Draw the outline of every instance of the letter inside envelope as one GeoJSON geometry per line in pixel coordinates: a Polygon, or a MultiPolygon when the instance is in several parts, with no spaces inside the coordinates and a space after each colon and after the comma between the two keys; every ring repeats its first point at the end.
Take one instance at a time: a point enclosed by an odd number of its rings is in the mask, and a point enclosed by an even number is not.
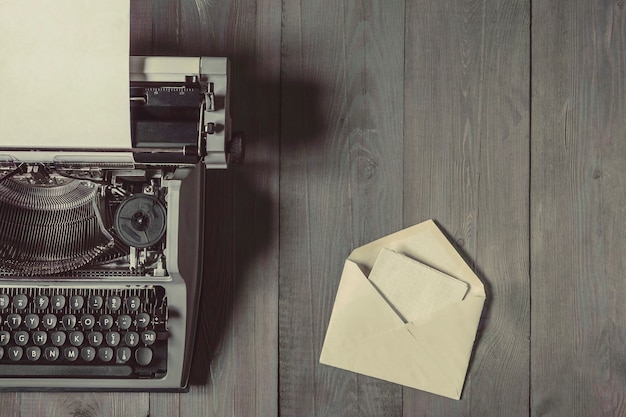
{"type": "Polygon", "coordinates": [[[455,399],[460,398],[485,298],[483,284],[433,221],[429,220],[380,239],[354,250],[346,260],[322,350],[319,362],[329,365],[455,399]]]}

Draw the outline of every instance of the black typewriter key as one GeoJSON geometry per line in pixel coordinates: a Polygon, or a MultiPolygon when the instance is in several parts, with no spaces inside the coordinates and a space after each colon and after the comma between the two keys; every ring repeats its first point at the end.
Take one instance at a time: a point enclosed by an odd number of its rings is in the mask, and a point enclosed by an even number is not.
{"type": "Polygon", "coordinates": [[[101,332],[90,332],[88,335],[88,340],[90,345],[94,347],[97,347],[101,345],[103,341],[103,336],[101,332]]]}
{"type": "Polygon", "coordinates": [[[50,346],[45,348],[44,353],[44,357],[49,361],[56,361],[59,357],[59,348],[55,346],[50,346]]]}
{"type": "Polygon", "coordinates": [[[80,346],[83,344],[84,340],[84,335],[83,333],[78,331],[74,331],[69,334],[69,340],[71,345],[76,346],[80,346]]]}
{"type": "Polygon", "coordinates": [[[19,310],[26,308],[28,304],[28,297],[23,294],[19,294],[13,297],[13,306],[17,309],[21,309],[19,310]]]}
{"type": "Polygon", "coordinates": [[[130,348],[126,347],[120,347],[122,348],[118,348],[116,354],[118,364],[119,363],[126,363],[131,357],[131,352],[130,348]]]}
{"type": "Polygon", "coordinates": [[[84,304],[84,299],[82,296],[78,295],[74,295],[70,297],[70,307],[74,310],[78,310],[82,308],[84,304]]]}
{"type": "Polygon", "coordinates": [[[73,346],[69,346],[71,347],[65,347],[63,351],[63,355],[66,360],[70,361],[74,361],[78,358],[79,352],[78,348],[73,346]]]}
{"type": "Polygon", "coordinates": [[[81,358],[85,361],[92,362],[96,355],[96,352],[95,348],[91,347],[85,347],[81,349],[81,358]]]}
{"type": "Polygon", "coordinates": [[[132,324],[132,320],[130,316],[126,315],[120,315],[117,320],[118,327],[122,330],[126,330],[130,328],[132,324]]]}
{"type": "Polygon", "coordinates": [[[135,312],[139,309],[140,305],[140,301],[139,297],[135,296],[133,296],[126,299],[126,305],[129,311],[134,312],[135,312]]]}
{"type": "Polygon", "coordinates": [[[98,356],[100,360],[104,362],[108,362],[112,360],[113,356],[113,349],[110,347],[103,347],[98,350],[98,356]]]}
{"type": "Polygon", "coordinates": [[[53,329],[56,327],[57,323],[57,318],[55,315],[49,314],[45,314],[42,319],[43,323],[43,327],[49,330],[53,329]]]}
{"type": "Polygon", "coordinates": [[[5,309],[8,307],[9,307],[9,296],[6,294],[0,294],[0,309],[4,310],[5,309]]]}
{"type": "Polygon", "coordinates": [[[155,332],[151,330],[147,330],[147,331],[142,332],[141,337],[142,342],[146,345],[153,345],[156,340],[156,334],[155,332]]]}
{"type": "Polygon", "coordinates": [[[112,296],[108,297],[106,302],[107,306],[110,310],[114,311],[118,310],[121,306],[121,298],[118,296],[112,296]]]}
{"type": "Polygon", "coordinates": [[[51,301],[52,308],[56,310],[60,310],[64,308],[66,303],[66,299],[65,296],[61,295],[56,295],[52,296],[51,301]]]}
{"type": "Polygon", "coordinates": [[[132,331],[125,334],[124,339],[125,344],[130,347],[134,347],[138,345],[140,339],[138,333],[132,331]]]}
{"type": "Polygon", "coordinates": [[[108,346],[115,347],[119,344],[120,340],[120,336],[118,332],[112,331],[107,333],[105,338],[108,346]]]}
{"type": "Polygon", "coordinates": [[[0,346],[4,346],[7,345],[10,339],[10,333],[7,331],[0,331],[0,346]]]}
{"type": "Polygon", "coordinates": [[[98,321],[100,326],[103,330],[107,330],[111,328],[113,324],[113,319],[111,315],[106,314],[101,316],[100,317],[98,321]]]}
{"type": "Polygon", "coordinates": [[[40,310],[44,310],[48,307],[49,303],[49,299],[47,296],[43,295],[38,295],[34,300],[35,307],[40,310]]]}
{"type": "Polygon", "coordinates": [[[3,358],[4,354],[4,348],[2,347],[0,347],[0,361],[3,358]]]}
{"type": "Polygon", "coordinates": [[[153,353],[151,349],[146,347],[140,347],[142,348],[138,348],[135,352],[135,359],[139,365],[144,366],[145,366],[149,365],[152,360],[153,353]]]}
{"type": "Polygon", "coordinates": [[[95,319],[93,315],[87,314],[88,315],[83,315],[80,320],[81,326],[82,324],[83,329],[88,330],[92,329],[95,323],[95,319]]]}
{"type": "Polygon", "coordinates": [[[26,357],[31,361],[38,361],[41,355],[41,351],[40,347],[36,346],[30,346],[26,348],[26,357]]]}
{"type": "Polygon", "coordinates": [[[14,335],[14,339],[15,343],[19,346],[24,346],[28,343],[29,339],[29,335],[27,332],[23,331],[16,331],[14,335]]]}
{"type": "Polygon", "coordinates": [[[137,323],[137,327],[140,328],[146,328],[149,324],[150,320],[150,316],[146,313],[137,313],[137,319],[136,317],[137,323]]]}
{"type": "Polygon", "coordinates": [[[40,320],[38,315],[32,314],[27,314],[24,319],[24,323],[27,329],[31,330],[35,329],[39,326],[39,322],[40,320]]]}
{"type": "Polygon", "coordinates": [[[90,308],[95,310],[99,310],[102,307],[103,303],[103,299],[100,295],[95,295],[90,297],[88,303],[90,308]]]}
{"type": "Polygon", "coordinates": [[[50,338],[51,342],[54,346],[61,346],[65,343],[66,339],[66,335],[64,332],[60,331],[55,331],[50,334],[50,338]]]}
{"type": "Polygon", "coordinates": [[[48,337],[47,333],[43,331],[35,331],[32,335],[32,340],[34,344],[38,346],[42,346],[46,344],[48,337]]]}
{"type": "Polygon", "coordinates": [[[68,330],[75,329],[77,320],[75,316],[71,314],[67,315],[64,315],[61,320],[62,326],[63,324],[64,329],[68,330]]]}
{"type": "Polygon", "coordinates": [[[10,329],[16,329],[21,325],[22,321],[22,317],[18,314],[9,314],[7,317],[7,325],[8,325],[10,329]]]}
{"type": "Polygon", "coordinates": [[[9,358],[13,361],[20,361],[23,355],[23,348],[19,346],[12,346],[8,348],[8,354],[9,358]]]}

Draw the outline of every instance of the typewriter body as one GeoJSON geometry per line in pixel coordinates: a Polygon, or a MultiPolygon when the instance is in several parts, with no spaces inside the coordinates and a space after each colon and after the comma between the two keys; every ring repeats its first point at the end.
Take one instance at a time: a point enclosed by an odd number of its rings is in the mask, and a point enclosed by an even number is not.
{"type": "Polygon", "coordinates": [[[231,134],[229,114],[229,65],[226,58],[130,57],[130,83],[129,96],[132,148],[113,149],[91,143],[80,146],[32,149],[23,143],[0,147],[0,390],[182,390],[187,385],[193,347],[204,256],[204,180],[206,169],[222,169],[242,158],[242,138],[231,134]]]}

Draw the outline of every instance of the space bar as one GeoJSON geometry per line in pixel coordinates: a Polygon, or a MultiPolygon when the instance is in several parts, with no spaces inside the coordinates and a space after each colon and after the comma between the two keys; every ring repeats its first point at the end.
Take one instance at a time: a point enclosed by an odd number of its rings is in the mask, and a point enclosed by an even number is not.
{"type": "Polygon", "coordinates": [[[116,377],[129,376],[132,372],[132,367],[125,365],[106,366],[88,365],[69,366],[61,365],[24,365],[0,364],[0,377],[78,377],[76,378],[96,376],[109,377],[116,377]]]}

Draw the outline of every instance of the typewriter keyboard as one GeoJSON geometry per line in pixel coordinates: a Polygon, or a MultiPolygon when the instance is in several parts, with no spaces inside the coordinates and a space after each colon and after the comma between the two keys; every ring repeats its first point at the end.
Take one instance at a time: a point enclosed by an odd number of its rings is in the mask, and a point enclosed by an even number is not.
{"type": "Polygon", "coordinates": [[[34,288],[0,288],[0,377],[117,378],[156,378],[164,376],[167,370],[167,307],[164,287],[155,286],[138,288],[54,288],[50,287],[34,288]]]}

